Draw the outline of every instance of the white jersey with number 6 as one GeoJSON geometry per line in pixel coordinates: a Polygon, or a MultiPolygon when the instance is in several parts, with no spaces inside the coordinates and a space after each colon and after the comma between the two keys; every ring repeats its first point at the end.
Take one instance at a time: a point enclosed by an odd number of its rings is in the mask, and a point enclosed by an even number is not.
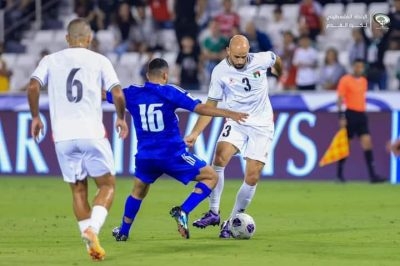
{"type": "Polygon", "coordinates": [[[54,142],[76,139],[99,139],[105,137],[105,131],[102,119],[102,89],[109,90],[120,83],[110,61],[104,56],[84,48],[68,48],[44,57],[36,68],[31,77],[39,81],[42,86],[48,85],[49,105],[54,142]]]}
{"type": "Polygon", "coordinates": [[[228,109],[235,111],[245,112],[249,113],[249,117],[244,124],[255,126],[268,126],[273,124],[273,113],[268,94],[268,86],[266,73],[268,69],[274,65],[276,60],[276,55],[272,52],[261,52],[257,53],[248,53],[247,64],[241,69],[237,69],[226,59],[220,62],[213,70],[208,96],[209,100],[219,101],[223,101],[228,109]]]}

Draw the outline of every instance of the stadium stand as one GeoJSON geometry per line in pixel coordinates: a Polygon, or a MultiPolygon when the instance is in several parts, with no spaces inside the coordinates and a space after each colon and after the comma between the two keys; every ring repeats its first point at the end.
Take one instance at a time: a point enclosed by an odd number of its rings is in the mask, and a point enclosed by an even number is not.
{"type": "MultiPolygon", "coordinates": [[[[66,47],[65,36],[65,28],[69,21],[76,17],[74,1],[70,0],[51,0],[43,1],[43,9],[42,24],[35,23],[34,4],[35,0],[31,0],[30,4],[24,12],[26,16],[21,21],[25,24],[5,23],[5,52],[2,57],[13,72],[10,91],[16,92],[26,83],[30,73],[39,60],[39,54],[43,47],[47,47],[51,53],[66,47]]],[[[123,85],[127,85],[131,83],[138,83],[142,81],[141,66],[147,62],[149,54],[134,49],[130,49],[119,57],[113,52],[116,44],[114,32],[108,27],[117,8],[115,3],[107,10],[103,10],[105,14],[105,27],[95,32],[95,37],[98,44],[97,50],[108,57],[116,68],[123,85]]],[[[299,9],[298,1],[267,1],[233,0],[235,8],[241,19],[239,32],[243,31],[244,27],[248,21],[254,20],[259,29],[267,34],[272,25],[260,25],[273,22],[273,11],[280,6],[286,20],[293,25],[297,25],[299,9]]],[[[387,14],[393,8],[389,2],[378,1],[354,1],[347,3],[349,1],[318,1],[322,4],[324,17],[349,14],[361,16],[378,12],[387,14]]],[[[339,61],[349,70],[350,63],[348,49],[351,40],[352,28],[326,28],[324,32],[318,36],[314,45],[318,50],[320,64],[326,50],[331,46],[339,50],[339,61]]],[[[157,39],[156,46],[149,47],[149,51],[155,51],[157,55],[163,55],[173,69],[179,50],[179,44],[177,43],[174,29],[168,28],[158,28],[153,32],[157,39]]],[[[399,51],[387,50],[384,57],[384,63],[388,71],[388,89],[395,90],[399,87],[394,68],[400,56],[399,51]]],[[[130,1],[132,13],[136,13],[135,4],[144,5],[146,1],[130,1]]],[[[20,15],[14,12],[6,14],[6,22],[20,15]]],[[[199,39],[203,39],[208,34],[206,26],[199,34],[199,39]]],[[[297,36],[299,29],[294,27],[290,30],[297,36]]],[[[146,14],[151,14],[150,8],[146,5],[146,14]]],[[[95,5],[96,1],[86,0],[85,2],[95,5]]],[[[202,88],[206,90],[208,84],[203,84],[202,88]]],[[[171,80],[176,80],[172,74],[171,80]]],[[[281,51],[274,50],[277,54],[281,51]]]]}

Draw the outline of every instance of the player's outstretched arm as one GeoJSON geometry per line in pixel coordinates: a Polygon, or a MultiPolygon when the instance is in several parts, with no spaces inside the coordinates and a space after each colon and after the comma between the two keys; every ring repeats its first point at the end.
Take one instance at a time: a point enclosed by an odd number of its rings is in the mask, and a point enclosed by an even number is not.
{"type": "Polygon", "coordinates": [[[43,134],[43,124],[40,118],[39,113],[39,100],[40,90],[41,86],[38,80],[32,78],[30,81],[27,92],[27,95],[31,113],[32,119],[31,130],[31,134],[33,138],[37,141],[38,141],[39,135],[41,131],[43,134]]]}
{"type": "Polygon", "coordinates": [[[129,131],[125,119],[125,106],[126,108],[125,98],[120,85],[117,85],[111,89],[112,98],[115,106],[117,115],[117,119],[115,125],[116,129],[119,133],[119,137],[123,139],[127,137],[129,131]]]}
{"type": "Polygon", "coordinates": [[[237,112],[224,109],[222,109],[212,106],[204,104],[198,104],[194,110],[195,112],[204,116],[220,117],[224,117],[229,118],[239,123],[241,122],[245,122],[245,120],[248,116],[248,114],[246,113],[237,112]]]}
{"type": "MultiPolygon", "coordinates": [[[[198,119],[194,127],[189,135],[184,138],[185,142],[188,147],[193,147],[198,137],[204,129],[205,129],[212,119],[212,116],[201,115],[198,119]]],[[[216,108],[218,102],[216,101],[211,100],[207,100],[205,104],[198,104],[194,110],[194,112],[199,113],[195,110],[197,109],[199,105],[205,105],[216,108]]]]}

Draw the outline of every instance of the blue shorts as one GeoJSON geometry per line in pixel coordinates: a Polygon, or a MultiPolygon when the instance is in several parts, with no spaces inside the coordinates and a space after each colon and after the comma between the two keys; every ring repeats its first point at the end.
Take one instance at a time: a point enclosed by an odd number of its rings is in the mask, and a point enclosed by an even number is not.
{"type": "Polygon", "coordinates": [[[173,157],[166,159],[140,159],[136,158],[136,163],[135,176],[145,183],[150,184],[154,183],[161,175],[166,174],[174,178],[182,183],[186,185],[191,181],[193,181],[200,172],[200,169],[208,164],[193,154],[186,152],[181,155],[182,156],[173,157]]]}

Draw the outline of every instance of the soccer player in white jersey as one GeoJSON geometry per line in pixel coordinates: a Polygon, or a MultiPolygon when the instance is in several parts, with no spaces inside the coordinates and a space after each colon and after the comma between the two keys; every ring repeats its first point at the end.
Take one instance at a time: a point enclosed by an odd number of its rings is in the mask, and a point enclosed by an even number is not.
{"type": "Polygon", "coordinates": [[[83,239],[86,243],[87,251],[93,260],[104,260],[105,252],[101,246],[97,236],[105,220],[114,197],[115,177],[114,161],[110,144],[106,137],[106,133],[102,120],[102,92],[103,88],[112,92],[116,109],[117,117],[115,125],[121,138],[125,138],[129,132],[125,119],[125,100],[116,74],[110,61],[105,57],[87,49],[92,39],[92,33],[89,25],[84,19],[74,19],[69,24],[66,39],[69,45],[67,49],[54,53],[43,58],[31,76],[28,92],[28,99],[32,116],[31,134],[37,140],[43,127],[38,108],[40,87],[47,85],[48,89],[50,115],[53,139],[55,143],[55,148],[64,181],[69,183],[72,192],[73,208],[83,239]],[[91,208],[88,201],[88,176],[93,177],[98,189],[91,208]]]}
{"type": "MultiPolygon", "coordinates": [[[[219,137],[213,162],[213,166],[219,177],[218,183],[210,196],[210,210],[201,218],[192,224],[197,227],[204,228],[210,225],[220,225],[220,200],[224,184],[224,169],[234,154],[239,153],[246,159],[246,166],[244,180],[237,194],[235,203],[230,217],[245,211],[254,196],[257,183],[267,159],[274,132],[273,112],[268,94],[267,71],[271,67],[273,73],[279,76],[282,68],[281,59],[272,52],[249,53],[249,43],[246,37],[242,35],[234,35],[230,41],[227,51],[228,56],[215,67],[212,74],[210,87],[206,104],[216,106],[219,101],[223,101],[227,109],[248,113],[249,117],[245,122],[240,124],[231,120],[227,120],[219,137]]],[[[191,133],[184,139],[189,147],[193,146],[198,136],[210,122],[213,117],[205,116],[200,116],[191,133]]],[[[231,235],[229,227],[229,217],[221,226],[220,238],[229,238],[231,235]]]]}

